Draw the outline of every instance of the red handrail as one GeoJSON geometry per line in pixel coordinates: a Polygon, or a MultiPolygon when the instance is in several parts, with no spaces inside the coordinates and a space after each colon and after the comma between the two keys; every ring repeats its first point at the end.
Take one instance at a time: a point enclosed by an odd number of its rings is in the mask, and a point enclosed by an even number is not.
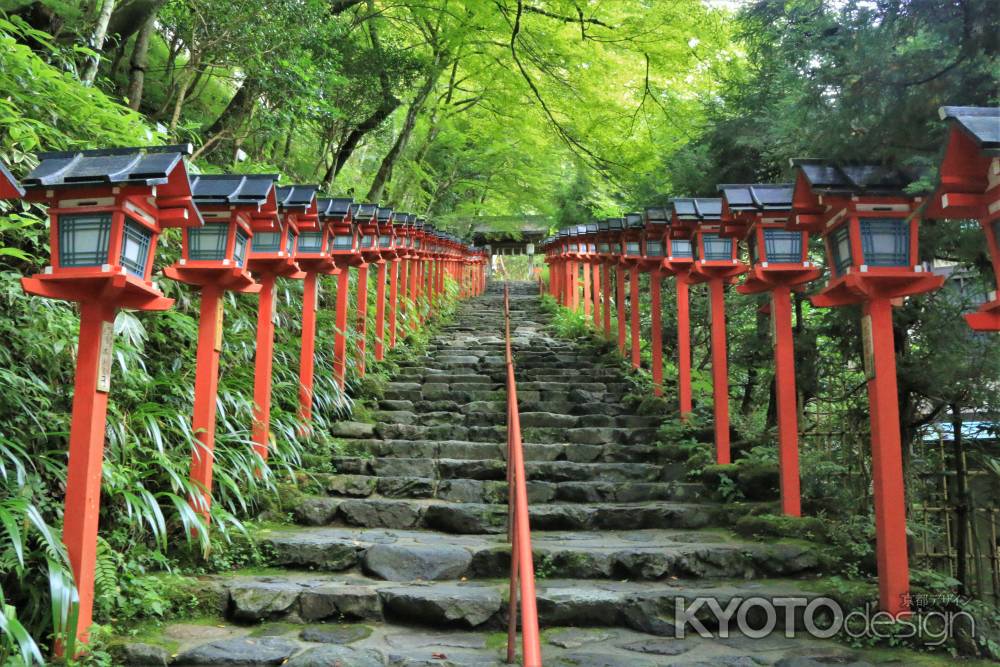
{"type": "Polygon", "coordinates": [[[520,595],[523,665],[527,667],[542,667],[539,636],[527,493],[510,329],[509,287],[505,284],[504,291],[505,351],[507,399],[508,451],[507,461],[508,501],[508,538],[512,547],[509,605],[509,619],[506,663],[512,664],[515,659],[518,590],[520,595]]]}

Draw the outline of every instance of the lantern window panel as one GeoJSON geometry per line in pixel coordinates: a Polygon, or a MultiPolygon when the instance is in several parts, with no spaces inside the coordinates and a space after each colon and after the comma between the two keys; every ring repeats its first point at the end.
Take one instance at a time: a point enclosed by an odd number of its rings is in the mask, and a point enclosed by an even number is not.
{"type": "Polygon", "coordinates": [[[653,241],[647,240],[646,245],[646,257],[664,257],[664,243],[661,241],[653,241]]]}
{"type": "Polygon", "coordinates": [[[110,213],[62,215],[58,216],[59,263],[62,267],[100,266],[108,262],[108,255],[112,217],[110,213]]]}
{"type": "Polygon", "coordinates": [[[860,222],[864,263],[870,266],[897,267],[910,265],[910,245],[909,222],[903,219],[875,218],[860,218],[860,222]]]}
{"type": "Polygon", "coordinates": [[[578,244],[572,242],[569,246],[569,252],[577,252],[579,248],[578,244]]]}
{"type": "Polygon", "coordinates": [[[620,255],[621,253],[621,244],[617,242],[611,244],[611,253],[616,255],[620,255]]]}
{"type": "Polygon", "coordinates": [[[202,226],[186,229],[188,240],[188,259],[193,260],[207,260],[220,261],[226,258],[226,246],[228,237],[229,223],[223,222],[219,223],[206,223],[202,226]]]}
{"type": "Polygon", "coordinates": [[[802,232],[773,228],[765,228],[763,232],[764,236],[766,260],[770,263],[802,263],[802,232]]]}
{"type": "Polygon", "coordinates": [[[756,233],[750,233],[747,238],[747,248],[751,263],[755,265],[760,263],[760,260],[756,233]]]}
{"type": "Polygon", "coordinates": [[[687,239],[675,239],[671,241],[671,256],[677,258],[693,258],[693,246],[691,241],[687,239]]]}
{"type": "Polygon", "coordinates": [[[391,235],[386,234],[379,236],[379,248],[388,249],[393,247],[391,235]]]}
{"type": "Polygon", "coordinates": [[[126,218],[123,236],[120,264],[130,273],[138,277],[145,279],[153,232],[149,228],[134,220],[126,218]]]}
{"type": "Polygon", "coordinates": [[[297,249],[298,252],[313,253],[318,253],[322,252],[323,244],[323,231],[309,231],[300,233],[298,238],[297,249]]]}
{"type": "Polygon", "coordinates": [[[707,261],[728,261],[732,259],[732,253],[733,243],[732,239],[725,238],[716,233],[704,233],[702,236],[702,243],[704,254],[703,259],[707,261]]]}
{"type": "Polygon", "coordinates": [[[626,241],[626,255],[640,255],[640,245],[639,241],[626,241]]]}
{"type": "Polygon", "coordinates": [[[296,245],[297,236],[289,231],[287,235],[285,247],[285,252],[290,256],[291,256],[296,245]]]}
{"type": "Polygon", "coordinates": [[[602,243],[598,244],[598,251],[601,253],[608,253],[610,250],[610,244],[606,243],[602,243]]]}
{"type": "Polygon", "coordinates": [[[263,232],[256,232],[253,238],[252,249],[255,252],[277,252],[280,248],[281,233],[274,231],[265,231],[263,232]]]}
{"type": "Polygon", "coordinates": [[[853,262],[850,240],[849,228],[849,224],[845,223],[833,231],[829,237],[829,244],[831,255],[832,264],[831,268],[835,275],[839,276],[844,274],[853,262]]]}
{"type": "MultiPolygon", "coordinates": [[[[588,245],[589,249],[589,253],[596,253],[596,244],[592,243],[588,245]]],[[[529,243],[529,248],[531,248],[532,249],[532,253],[529,254],[533,254],[533,249],[533,248],[529,243]]]]}
{"type": "Polygon", "coordinates": [[[336,235],[334,238],[334,242],[333,246],[335,250],[353,250],[354,240],[353,235],[346,234],[344,235],[336,235]]]}
{"type": "Polygon", "coordinates": [[[366,234],[361,237],[361,242],[360,244],[362,248],[372,248],[374,245],[374,236],[366,234]]]}
{"type": "Polygon", "coordinates": [[[237,226],[234,247],[234,260],[237,266],[244,268],[250,243],[250,236],[246,231],[237,226]]]}
{"type": "Polygon", "coordinates": [[[413,247],[417,249],[421,249],[421,241],[418,239],[414,239],[413,243],[413,247]]]}

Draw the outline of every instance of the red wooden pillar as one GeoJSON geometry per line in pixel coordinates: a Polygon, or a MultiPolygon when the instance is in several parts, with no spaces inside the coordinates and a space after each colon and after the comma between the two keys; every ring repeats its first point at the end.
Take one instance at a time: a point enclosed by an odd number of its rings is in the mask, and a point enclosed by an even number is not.
{"type": "Polygon", "coordinates": [[[272,382],[274,321],[275,308],[274,289],[276,278],[274,274],[265,274],[258,277],[261,288],[259,295],[255,362],[254,405],[252,439],[254,443],[254,450],[266,461],[268,457],[270,428],[271,387],[272,382]]]}
{"type": "Polygon", "coordinates": [[[376,305],[376,325],[374,351],[375,360],[380,361],[384,360],[385,326],[385,312],[386,302],[385,297],[386,287],[387,265],[386,260],[380,260],[377,264],[377,275],[376,280],[377,284],[376,305]]]}
{"type": "Polygon", "coordinates": [[[211,500],[214,441],[216,420],[219,361],[221,349],[223,310],[222,301],[224,290],[211,284],[201,287],[201,297],[198,343],[196,355],[196,369],[192,426],[197,444],[192,454],[190,480],[202,488],[200,496],[191,499],[192,508],[204,518],[208,519],[211,500]]]}
{"type": "Polygon", "coordinates": [[[716,463],[726,464],[731,463],[729,433],[729,398],[727,350],[724,293],[724,281],[720,278],[712,278],[708,281],[710,293],[711,344],[714,410],[714,424],[716,463]]]}
{"type": "Polygon", "coordinates": [[[305,274],[303,291],[302,334],[299,375],[299,397],[300,401],[299,416],[303,425],[308,425],[311,421],[314,378],[315,336],[318,298],[318,273],[310,271],[305,274]]]}
{"type": "Polygon", "coordinates": [[[593,274],[590,283],[591,288],[594,299],[594,329],[600,328],[601,324],[601,263],[595,260],[590,269],[593,274]]]}
{"type": "Polygon", "coordinates": [[[605,263],[601,278],[601,295],[603,302],[603,321],[605,337],[611,339],[611,294],[610,281],[612,266],[610,263],[605,263]]]}
{"type": "Polygon", "coordinates": [[[632,367],[638,369],[641,364],[640,321],[641,307],[640,302],[639,291],[640,281],[638,265],[633,264],[630,268],[630,327],[631,333],[631,361],[632,367]]]}
{"type": "Polygon", "coordinates": [[[686,279],[678,275],[676,284],[677,294],[677,325],[678,347],[678,391],[680,418],[685,421],[692,411],[691,364],[690,322],[689,295],[689,284],[686,279]]]}
{"type": "Polygon", "coordinates": [[[864,303],[863,311],[870,324],[864,324],[865,328],[870,328],[871,355],[874,368],[868,383],[871,420],[872,472],[877,539],[876,545],[879,582],[880,608],[892,614],[904,613],[908,609],[905,600],[909,587],[909,576],[906,534],[906,506],[905,502],[897,388],[897,378],[893,334],[891,301],[887,298],[876,298],[864,303]]]}
{"type": "Polygon", "coordinates": [[[621,264],[616,267],[616,301],[618,325],[618,345],[620,354],[624,356],[626,347],[626,324],[625,301],[624,272],[624,268],[621,264]]]}
{"type": "Polygon", "coordinates": [[[367,324],[368,301],[367,297],[368,285],[368,264],[362,264],[357,267],[357,283],[356,306],[358,340],[357,341],[357,357],[356,361],[359,377],[364,377],[366,370],[367,324]]]}
{"type": "Polygon", "coordinates": [[[650,273],[651,323],[651,352],[653,387],[655,396],[662,396],[663,392],[662,326],[661,287],[661,276],[659,271],[653,269],[650,273]]]}
{"type": "Polygon", "coordinates": [[[773,289],[771,297],[771,314],[774,336],[775,372],[779,441],[780,484],[783,513],[790,516],[801,516],[800,486],[798,444],[798,416],[793,337],[792,330],[790,288],[785,285],[773,289]]]}
{"type": "Polygon", "coordinates": [[[108,396],[107,391],[98,389],[101,361],[102,336],[106,327],[113,327],[116,309],[113,305],[92,301],[81,302],[80,326],[69,447],[69,457],[66,492],[63,535],[79,596],[79,607],[77,625],[77,637],[82,643],[87,641],[92,618],[102,467],[108,396]]]}
{"type": "Polygon", "coordinates": [[[411,262],[409,281],[410,309],[410,326],[411,330],[416,331],[419,325],[420,316],[421,310],[419,302],[419,287],[420,283],[419,276],[422,264],[422,260],[416,259],[411,262]]]}
{"type": "Polygon", "coordinates": [[[582,298],[583,302],[584,318],[589,319],[591,315],[591,272],[588,263],[582,262],[583,287],[582,298]]]}
{"type": "Polygon", "coordinates": [[[346,338],[348,314],[349,272],[349,266],[343,266],[339,271],[337,278],[337,289],[335,319],[334,358],[334,375],[340,387],[344,389],[346,381],[346,338]]]}
{"type": "MultiPolygon", "coordinates": [[[[396,259],[392,261],[392,269],[390,273],[389,314],[389,346],[390,350],[395,348],[397,340],[397,312],[403,306],[399,302],[399,293],[398,288],[401,263],[405,270],[405,260],[396,259]]],[[[405,285],[405,272],[402,280],[405,285]]]]}

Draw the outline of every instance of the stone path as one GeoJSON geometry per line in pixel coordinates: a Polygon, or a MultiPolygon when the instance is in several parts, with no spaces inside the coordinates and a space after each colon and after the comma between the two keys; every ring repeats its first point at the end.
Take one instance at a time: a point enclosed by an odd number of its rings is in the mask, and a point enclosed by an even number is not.
{"type": "MultiPolygon", "coordinates": [[[[501,285],[492,285],[485,294],[461,306],[456,322],[443,328],[424,359],[403,367],[381,402],[377,425],[347,424],[337,427],[349,445],[325,484],[328,495],[307,498],[294,512],[297,524],[265,535],[274,570],[210,578],[204,584],[219,589],[223,618],[210,624],[172,624],[153,641],[126,643],[127,665],[459,666],[502,665],[510,552],[506,542],[505,415],[501,285]]],[[[831,642],[784,638],[780,632],[759,641],[737,635],[722,639],[675,638],[675,600],[708,596],[725,605],[732,597],[812,596],[799,585],[818,568],[817,556],[805,545],[741,541],[725,530],[720,509],[701,497],[702,486],[685,481],[684,467],[666,460],[654,444],[659,419],[632,414],[622,400],[630,385],[590,350],[556,338],[546,327],[534,284],[512,286],[512,325],[522,421],[545,665],[642,667],[653,665],[864,664],[857,655],[831,642]]],[[[711,628],[707,610],[698,615],[711,628]]]]}

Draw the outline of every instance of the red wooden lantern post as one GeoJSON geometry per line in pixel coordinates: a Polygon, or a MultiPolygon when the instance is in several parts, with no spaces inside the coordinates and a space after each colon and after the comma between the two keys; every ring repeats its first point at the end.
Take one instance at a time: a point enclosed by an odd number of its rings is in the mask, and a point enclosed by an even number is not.
{"type": "Polygon", "coordinates": [[[348,320],[349,276],[351,266],[355,266],[362,262],[359,245],[359,235],[357,226],[353,224],[353,212],[357,209],[350,198],[335,199],[336,204],[328,206],[326,216],[332,229],[333,239],[331,258],[337,269],[337,289],[335,313],[334,358],[333,363],[335,380],[343,390],[346,383],[346,367],[347,363],[346,340],[348,320]]]}
{"type": "Polygon", "coordinates": [[[380,257],[376,262],[377,270],[376,287],[377,291],[376,300],[376,325],[374,355],[376,361],[383,361],[385,352],[385,319],[387,274],[388,264],[395,262],[395,233],[393,223],[393,209],[379,207],[376,212],[379,233],[378,238],[378,246],[380,257]]]}
{"type": "Polygon", "coordinates": [[[573,284],[571,278],[571,241],[570,237],[571,233],[568,228],[559,229],[558,236],[559,250],[560,288],[560,303],[567,308],[572,308],[571,299],[571,295],[573,284]]]}
{"type": "MultiPolygon", "coordinates": [[[[641,363],[640,322],[641,307],[640,300],[640,280],[639,276],[643,263],[642,250],[644,222],[642,214],[636,213],[627,213],[625,217],[624,230],[622,236],[623,242],[622,265],[628,267],[629,274],[630,294],[629,298],[630,306],[630,358],[632,367],[638,369],[641,363]]],[[[624,324],[620,322],[620,332],[624,324]]]]}
{"type": "Polygon", "coordinates": [[[691,277],[694,260],[693,244],[691,240],[693,228],[689,221],[681,219],[673,208],[666,211],[670,216],[671,223],[666,232],[666,256],[661,265],[664,271],[676,277],[677,331],[678,388],[679,412],[681,420],[686,420],[692,411],[690,316],[689,299],[689,287],[695,280],[691,277]]]}
{"type": "Polygon", "coordinates": [[[666,256],[666,239],[672,212],[665,208],[647,208],[645,212],[645,229],[643,247],[643,270],[650,273],[651,329],[651,336],[650,340],[653,384],[655,396],[663,396],[663,357],[661,279],[664,273],[663,262],[666,256]]]}
{"type": "Polygon", "coordinates": [[[397,341],[397,329],[398,313],[403,307],[399,295],[400,270],[402,266],[402,284],[406,285],[406,270],[410,239],[408,230],[410,221],[415,217],[411,214],[401,213],[394,217],[393,224],[393,232],[394,236],[390,275],[388,327],[389,327],[389,336],[388,345],[390,350],[395,348],[397,341]]]}
{"type": "Polygon", "coordinates": [[[842,165],[816,160],[793,160],[797,175],[793,199],[792,228],[820,230],[825,238],[831,281],[811,302],[817,307],[862,304],[862,336],[871,415],[872,469],[877,538],[876,542],[881,609],[893,614],[905,613],[909,585],[901,443],[892,316],[892,300],[937,289],[944,279],[929,272],[918,260],[918,219],[914,213],[921,199],[904,193],[915,175],[877,165],[842,165]]]}
{"type": "Polygon", "coordinates": [[[330,216],[338,213],[338,200],[327,199],[317,200],[315,195],[318,188],[314,186],[295,186],[280,204],[285,216],[292,218],[299,231],[295,256],[296,262],[304,274],[302,309],[302,333],[299,372],[299,416],[303,429],[308,429],[312,415],[315,359],[315,337],[317,312],[319,308],[319,275],[335,275],[338,271],[331,257],[332,239],[332,228],[329,222],[330,216]]]}
{"type": "MultiPolygon", "coordinates": [[[[294,216],[281,215],[278,229],[255,230],[255,239],[252,243],[248,267],[260,283],[257,324],[254,382],[254,410],[252,436],[255,450],[265,462],[268,457],[270,438],[270,416],[273,358],[274,321],[276,306],[274,290],[277,277],[302,278],[294,259],[298,231],[294,222],[294,216]]],[[[279,203],[290,195],[290,188],[279,188],[276,194],[279,203]]]]}
{"type": "Polygon", "coordinates": [[[368,295],[368,265],[381,259],[378,246],[379,227],[377,217],[377,204],[354,204],[353,220],[358,227],[360,237],[359,246],[361,262],[356,265],[357,288],[355,305],[357,319],[356,323],[358,337],[356,363],[359,377],[365,377],[366,368],[368,295]]]}
{"type": "MultiPolygon", "coordinates": [[[[42,273],[22,280],[22,287],[28,294],[80,303],[80,326],[70,434],[63,535],[79,594],[76,638],[86,643],[92,619],[102,465],[108,396],[111,384],[115,315],[119,308],[156,311],[170,308],[174,300],[165,298],[150,278],[158,237],[164,227],[198,225],[203,222],[192,202],[190,185],[183,157],[191,153],[191,145],[150,148],[132,148],[39,154],[40,164],[24,181],[28,200],[49,204],[51,265],[42,273]]],[[[16,184],[6,183],[4,194],[20,194],[16,184]]]]}
{"type": "Polygon", "coordinates": [[[785,229],[791,212],[793,186],[789,184],[759,185],[719,185],[723,198],[723,224],[725,231],[747,240],[751,265],[747,277],[737,289],[742,294],[770,293],[770,312],[775,362],[775,381],[779,443],[779,463],[782,512],[790,516],[801,516],[800,482],[798,446],[798,411],[792,319],[791,290],[820,277],[822,270],[808,259],[808,231],[785,229]]]}
{"type": "Polygon", "coordinates": [[[615,294],[618,344],[619,352],[624,357],[627,345],[626,334],[625,287],[625,264],[623,259],[624,251],[624,218],[611,218],[609,222],[609,232],[613,235],[615,240],[610,244],[615,264],[615,294]]]}
{"type": "MultiPolygon", "coordinates": [[[[1000,107],[942,107],[940,111],[941,119],[949,121],[951,127],[944,155],[940,167],[939,184],[924,214],[927,218],[977,218],[982,227],[991,259],[996,286],[1000,287],[1000,186],[1000,107]]],[[[968,325],[976,331],[1000,331],[1000,297],[995,289],[978,311],[965,316],[968,325]]]]}
{"type": "Polygon", "coordinates": [[[745,272],[747,268],[737,259],[737,245],[734,240],[721,235],[720,221],[721,213],[721,199],[676,199],[673,204],[679,218],[699,221],[695,231],[695,248],[698,254],[693,266],[693,273],[708,284],[710,295],[710,309],[715,445],[717,464],[727,464],[731,462],[729,429],[729,393],[727,348],[725,316],[725,285],[732,282],[735,277],[745,272]]]}
{"type": "Polygon", "coordinates": [[[619,235],[620,221],[608,219],[596,223],[598,227],[597,240],[597,252],[602,266],[600,288],[601,300],[604,304],[602,309],[604,334],[607,339],[611,339],[611,290],[610,286],[612,266],[617,262],[617,258],[620,253],[619,235]]]}
{"type": "Polygon", "coordinates": [[[411,256],[409,295],[411,312],[410,323],[411,330],[416,331],[420,325],[422,311],[420,301],[420,287],[422,283],[422,270],[424,259],[424,252],[423,245],[425,237],[424,229],[425,223],[424,219],[418,218],[414,224],[411,256]]]}
{"type": "Polygon", "coordinates": [[[590,248],[590,241],[588,237],[588,230],[587,225],[577,225],[575,229],[575,238],[578,245],[578,250],[576,255],[580,269],[582,292],[581,297],[583,309],[583,314],[585,321],[591,317],[591,278],[590,263],[591,259],[590,248]]]}
{"type": "Polygon", "coordinates": [[[167,277],[200,288],[201,296],[192,427],[197,443],[192,454],[190,480],[201,488],[201,494],[190,499],[192,508],[208,521],[211,502],[219,363],[222,345],[223,299],[225,291],[252,293],[260,289],[246,269],[254,225],[278,225],[274,183],[276,175],[223,175],[219,176],[199,176],[190,180],[193,198],[205,222],[204,226],[185,229],[182,241],[182,257],[176,264],[163,270],[167,277]]]}

